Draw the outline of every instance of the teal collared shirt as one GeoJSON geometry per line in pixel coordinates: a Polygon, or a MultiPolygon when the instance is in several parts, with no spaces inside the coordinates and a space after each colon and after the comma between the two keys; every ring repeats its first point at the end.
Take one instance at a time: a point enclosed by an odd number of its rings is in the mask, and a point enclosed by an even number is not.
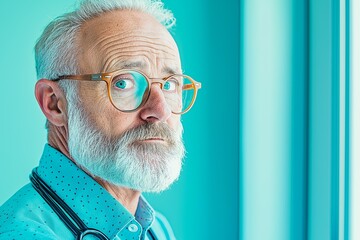
{"type": "MultiPolygon", "coordinates": [[[[148,239],[146,232],[150,229],[157,239],[175,239],[174,235],[170,226],[165,218],[160,214],[154,211],[144,198],[140,197],[135,216],[130,213],[100,185],[92,178],[79,168],[69,159],[59,151],[49,145],[45,145],[44,151],[37,170],[38,174],[47,185],[70,207],[89,228],[94,228],[101,231],[110,239],[119,239],[123,240],[130,239],[148,239]]],[[[0,208],[0,240],[19,239],[75,239],[72,233],[54,212],[51,208],[32,186],[31,184],[27,184],[6,202],[0,208]]],[[[97,239],[90,236],[85,238],[86,240],[93,239],[97,239]]]]}

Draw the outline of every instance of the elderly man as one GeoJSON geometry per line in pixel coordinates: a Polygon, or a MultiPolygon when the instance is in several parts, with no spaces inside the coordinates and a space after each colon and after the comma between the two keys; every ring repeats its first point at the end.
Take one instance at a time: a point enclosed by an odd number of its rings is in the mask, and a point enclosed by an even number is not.
{"type": "Polygon", "coordinates": [[[164,190],[179,177],[184,153],[180,116],[192,107],[201,84],[182,74],[177,45],[167,30],[175,23],[172,13],[164,8],[162,2],[150,0],[84,0],[77,9],[54,20],[47,26],[35,47],[37,73],[40,80],[36,83],[35,94],[39,105],[47,120],[48,140],[38,166],[30,175],[31,182],[20,190],[0,208],[0,239],[175,239],[172,230],[165,218],[153,210],[142,196],[140,192],[159,192],[164,190]]]}

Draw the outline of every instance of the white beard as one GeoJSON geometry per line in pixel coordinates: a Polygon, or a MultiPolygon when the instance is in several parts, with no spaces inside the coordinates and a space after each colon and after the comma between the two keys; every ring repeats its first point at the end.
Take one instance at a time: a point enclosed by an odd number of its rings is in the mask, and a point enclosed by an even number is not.
{"type": "Polygon", "coordinates": [[[106,136],[99,130],[95,129],[90,122],[81,107],[75,106],[78,104],[69,104],[68,109],[68,121],[69,137],[68,144],[70,155],[78,165],[96,177],[103,179],[115,185],[122,186],[144,192],[159,192],[165,190],[179,177],[182,165],[182,161],[185,151],[182,139],[182,124],[177,131],[171,129],[166,123],[146,124],[128,130],[114,140],[106,136]],[[153,137],[160,137],[166,140],[167,144],[152,142],[139,142],[139,140],[153,137]]]}

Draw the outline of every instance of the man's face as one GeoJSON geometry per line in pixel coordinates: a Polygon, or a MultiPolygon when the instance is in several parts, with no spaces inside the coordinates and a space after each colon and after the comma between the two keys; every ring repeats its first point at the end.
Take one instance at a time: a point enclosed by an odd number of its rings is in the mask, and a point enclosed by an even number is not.
{"type": "MultiPolygon", "coordinates": [[[[69,149],[71,155],[77,163],[94,175],[115,184],[125,186],[142,191],[161,191],[168,187],[179,175],[184,149],[181,138],[182,128],[179,115],[172,114],[158,83],[151,85],[151,93],[147,102],[141,108],[134,112],[128,113],[121,112],[112,105],[109,99],[105,82],[88,82],[80,81],[78,91],[80,102],[68,106],[69,149]]],[[[180,58],[176,44],[166,29],[151,16],[141,12],[121,10],[107,13],[84,24],[80,32],[78,40],[80,69],[83,74],[90,73],[111,72],[118,69],[129,68],[142,71],[150,77],[162,78],[174,73],[181,73],[180,58]]]]}
{"type": "MultiPolygon", "coordinates": [[[[176,44],[167,30],[151,16],[147,14],[135,11],[123,11],[111,12],[86,23],[81,30],[79,41],[81,49],[79,56],[80,68],[83,73],[90,73],[109,72],[123,68],[130,68],[142,71],[150,77],[165,77],[169,75],[169,69],[179,74],[181,70],[180,58],[176,44]]],[[[83,106],[88,113],[90,118],[97,128],[102,129],[107,136],[118,136],[126,130],[140,125],[147,122],[164,122],[174,129],[178,129],[181,123],[179,115],[172,114],[170,109],[166,103],[161,90],[158,84],[153,84],[151,90],[152,93],[146,105],[134,113],[121,113],[110,104],[107,93],[105,83],[98,84],[82,82],[79,89],[80,99],[84,102],[83,106]]]]}

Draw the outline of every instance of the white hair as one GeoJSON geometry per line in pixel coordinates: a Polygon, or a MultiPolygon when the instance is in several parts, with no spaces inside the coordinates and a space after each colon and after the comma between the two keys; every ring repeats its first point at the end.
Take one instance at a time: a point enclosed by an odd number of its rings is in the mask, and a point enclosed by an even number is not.
{"type": "MultiPolygon", "coordinates": [[[[50,22],[38,40],[35,47],[35,56],[37,76],[39,80],[40,78],[50,79],[55,79],[62,75],[82,74],[79,72],[77,56],[79,48],[76,41],[77,35],[83,23],[96,17],[104,13],[116,10],[132,10],[144,12],[150,14],[169,30],[175,23],[175,19],[171,11],[164,8],[164,4],[159,0],[81,0],[77,8],[72,12],[67,13],[57,18],[50,22]]],[[[76,84],[66,81],[60,81],[59,84],[65,93],[67,101],[76,100],[76,84]]]]}

